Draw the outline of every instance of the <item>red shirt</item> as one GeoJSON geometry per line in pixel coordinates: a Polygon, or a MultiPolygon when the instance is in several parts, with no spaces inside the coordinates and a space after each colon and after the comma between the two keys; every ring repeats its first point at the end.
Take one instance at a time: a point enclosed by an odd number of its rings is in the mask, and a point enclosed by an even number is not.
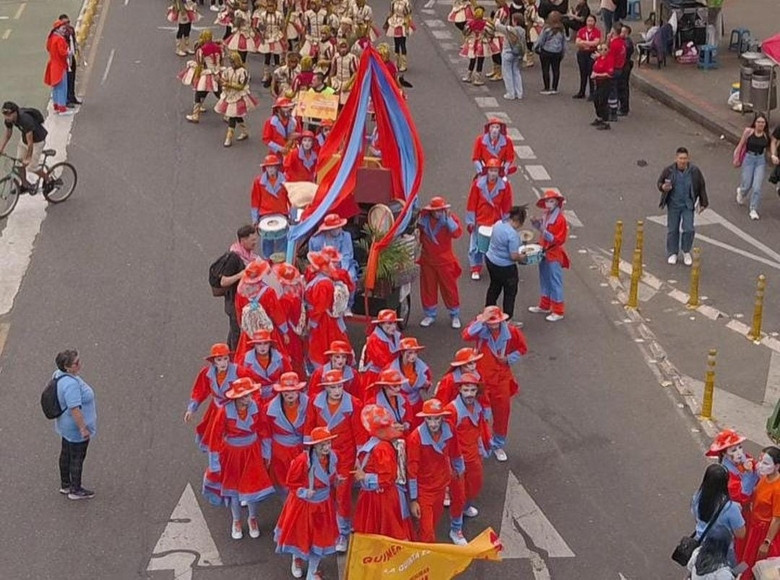
{"type": "MultiPolygon", "coordinates": [[[[577,38],[581,40],[591,42],[595,40],[600,40],[602,36],[600,30],[596,27],[590,30],[586,27],[582,27],[577,33],[577,38]]],[[[591,52],[595,51],[596,47],[595,46],[591,48],[582,48],[578,49],[587,52],[591,52]]]]}
{"type": "Polygon", "coordinates": [[[626,62],[626,53],[627,55],[625,40],[621,37],[616,37],[609,41],[609,55],[612,57],[615,70],[622,70],[626,62]]]}
{"type": "Polygon", "coordinates": [[[599,74],[607,73],[611,78],[614,73],[614,64],[612,59],[609,53],[605,55],[601,55],[594,61],[593,68],[593,72],[599,74]]]}

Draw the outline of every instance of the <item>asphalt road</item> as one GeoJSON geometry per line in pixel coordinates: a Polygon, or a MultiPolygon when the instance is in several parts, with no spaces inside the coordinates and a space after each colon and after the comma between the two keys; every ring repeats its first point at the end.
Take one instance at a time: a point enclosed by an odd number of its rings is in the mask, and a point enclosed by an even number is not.
{"type": "MultiPolygon", "coordinates": [[[[0,536],[2,578],[171,578],[171,572],[146,572],[153,549],[186,485],[198,490],[206,458],[195,449],[191,428],[181,422],[191,383],[210,344],[223,339],[227,329],[221,301],[211,297],[206,282],[207,265],[229,244],[236,228],[248,218],[248,187],[264,152],[258,134],[271,102],[263,91],[261,109],[249,118],[253,138],[226,151],[221,146],[225,124],[210,112],[197,127],[184,121],[192,93],[174,79],[184,62],[174,56],[163,8],[111,2],[88,92],[89,102],[75,122],[68,158],[79,168],[80,190],[67,204],[50,209],[9,322],[12,326],[1,359],[0,420],[4,440],[0,500],[5,507],[0,536]],[[99,492],[92,502],[69,502],[57,494],[57,441],[36,402],[57,351],[72,344],[81,350],[85,379],[97,388],[100,429],[87,458],[85,483],[99,492]]],[[[535,184],[559,186],[583,224],[569,244],[574,266],[567,274],[567,318],[554,326],[540,318],[524,316],[531,353],[517,366],[523,394],[515,401],[508,464],[488,463],[480,516],[465,526],[469,538],[488,526],[500,529],[508,471],[512,471],[575,556],[571,558],[543,557],[552,579],[673,578],[681,572],[668,558],[676,542],[690,527],[688,503],[704,464],[694,424],[658,384],[621,326],[623,316],[585,252],[610,246],[614,221],[657,215],[654,178],[679,144],[687,144],[708,177],[728,219],[740,220],[728,193],[733,174],[723,162],[724,146],[654,103],[635,97],[634,114],[606,134],[590,130],[591,108],[566,96],[539,97],[538,67],[526,73],[527,101],[505,105],[495,84],[486,92],[462,85],[445,48],[423,26],[410,43],[409,103],[423,141],[427,159],[422,198],[445,194],[463,214],[470,171],[471,143],[486,118],[473,97],[495,96],[535,154],[552,178],[535,184]]],[[[262,539],[234,542],[228,538],[228,512],[200,504],[224,565],[196,570],[194,578],[287,578],[287,560],[274,555],[270,535],[280,505],[275,499],[261,508],[262,539]]],[[[449,328],[410,329],[428,348],[423,355],[438,376],[461,341],[449,328]]],[[[511,559],[499,564],[477,564],[463,578],[534,578],[528,559],[511,559]]],[[[727,261],[728,281],[712,275],[710,296],[731,300],[749,294],[739,279],[748,266],[727,261]]],[[[487,283],[462,280],[464,319],[480,311],[487,283]]],[[[537,301],[537,272],[524,268],[518,309],[537,301]]],[[[662,259],[663,228],[648,228],[648,267],[662,259]]],[[[534,201],[531,183],[519,176],[514,180],[517,201],[534,201]]],[[[750,225],[766,239],[774,235],[770,218],[750,225]]],[[[439,5],[418,20],[445,18],[446,6],[439,5]]],[[[563,89],[575,87],[574,70],[565,67],[563,89]]],[[[335,561],[324,563],[326,576],[335,578],[335,561]]],[[[251,62],[257,91],[260,65],[251,62]]],[[[419,304],[415,300],[412,322],[420,320],[419,304]]],[[[355,326],[351,335],[358,342],[363,327],[355,326]]],[[[458,249],[465,264],[466,243],[458,249]]]]}

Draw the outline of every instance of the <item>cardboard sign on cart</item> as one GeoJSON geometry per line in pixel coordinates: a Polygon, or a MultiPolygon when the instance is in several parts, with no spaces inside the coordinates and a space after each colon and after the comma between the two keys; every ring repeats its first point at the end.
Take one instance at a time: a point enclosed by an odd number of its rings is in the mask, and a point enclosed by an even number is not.
{"type": "Polygon", "coordinates": [[[338,95],[333,94],[317,93],[313,91],[308,91],[298,94],[297,103],[295,109],[295,115],[300,118],[304,118],[320,120],[330,120],[335,121],[338,113],[339,99],[338,95]]]}

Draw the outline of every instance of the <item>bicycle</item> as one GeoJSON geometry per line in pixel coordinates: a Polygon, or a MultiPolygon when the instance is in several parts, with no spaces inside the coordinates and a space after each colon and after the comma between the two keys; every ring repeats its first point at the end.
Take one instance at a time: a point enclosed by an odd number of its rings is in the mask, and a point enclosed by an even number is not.
{"type": "Polygon", "coordinates": [[[46,177],[36,175],[36,180],[28,187],[23,187],[21,173],[27,169],[23,165],[21,160],[3,153],[0,156],[11,160],[13,164],[11,170],[4,176],[0,178],[0,219],[7,217],[16,206],[19,196],[24,193],[35,195],[40,191],[49,203],[55,204],[60,203],[68,199],[75,189],[78,179],[75,167],[67,162],[59,162],[49,166],[47,162],[48,158],[56,155],[56,151],[52,149],[45,149],[42,153],[41,167],[46,177]]]}

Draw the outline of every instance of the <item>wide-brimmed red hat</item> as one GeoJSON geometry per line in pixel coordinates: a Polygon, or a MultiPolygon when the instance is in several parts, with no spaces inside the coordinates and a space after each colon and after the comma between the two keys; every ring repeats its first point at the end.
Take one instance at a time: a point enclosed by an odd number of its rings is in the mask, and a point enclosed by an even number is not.
{"type": "Polygon", "coordinates": [[[271,266],[266,260],[254,260],[248,264],[244,270],[242,276],[242,281],[246,283],[256,283],[271,270],[271,266]]]}
{"type": "Polygon", "coordinates": [[[247,344],[251,346],[254,345],[266,343],[275,343],[275,340],[273,339],[271,331],[267,329],[259,329],[254,333],[250,339],[247,344]]]}
{"type": "Polygon", "coordinates": [[[328,273],[331,269],[331,259],[321,252],[309,252],[307,255],[307,259],[312,269],[316,272],[328,273]]]}
{"type": "Polygon", "coordinates": [[[402,431],[392,427],[397,422],[392,413],[384,407],[374,404],[369,404],[364,407],[361,413],[361,422],[363,426],[370,435],[385,440],[395,439],[402,436],[402,431]]]}
{"type": "Polygon", "coordinates": [[[447,410],[439,399],[431,398],[423,403],[422,411],[416,414],[417,417],[433,417],[451,415],[451,411],[447,410]]]}
{"type": "Polygon", "coordinates": [[[407,380],[400,372],[392,368],[388,368],[381,371],[375,381],[369,385],[369,388],[388,386],[400,386],[407,380]]]}
{"type": "Polygon", "coordinates": [[[319,385],[324,387],[334,385],[342,384],[348,381],[348,379],[344,377],[343,371],[338,369],[330,369],[332,370],[325,371],[322,375],[319,385]]]}
{"type": "Polygon", "coordinates": [[[229,399],[237,399],[255,392],[259,390],[262,386],[258,383],[254,383],[248,376],[243,378],[240,378],[232,382],[230,388],[225,393],[225,397],[229,399]]]}
{"type": "Polygon", "coordinates": [[[559,193],[551,189],[547,189],[544,193],[542,197],[536,202],[536,206],[540,208],[545,208],[545,202],[551,199],[553,199],[557,201],[559,205],[563,205],[565,198],[559,193]]]}
{"type": "Polygon", "coordinates": [[[501,167],[501,162],[498,158],[492,157],[485,162],[485,167],[488,169],[500,169],[501,167]]]}
{"type": "Polygon", "coordinates": [[[273,269],[280,283],[284,285],[294,285],[300,282],[300,274],[295,266],[285,262],[273,265],[273,269]]]}
{"type": "Polygon", "coordinates": [[[308,137],[314,139],[315,135],[312,131],[308,130],[304,130],[300,135],[301,140],[302,139],[306,137],[308,137]]]}
{"type": "Polygon", "coordinates": [[[479,376],[473,373],[463,373],[460,378],[456,380],[456,384],[460,385],[465,384],[481,385],[482,381],[479,376]]]}
{"type": "Polygon", "coordinates": [[[263,162],[261,163],[261,167],[265,168],[265,167],[281,165],[281,160],[278,156],[271,154],[265,156],[263,162]]]}
{"type": "Polygon", "coordinates": [[[326,215],[322,222],[317,231],[320,232],[334,229],[342,227],[347,224],[347,220],[343,218],[337,214],[332,213],[327,215],[326,215]]]}
{"type": "Polygon", "coordinates": [[[329,119],[326,119],[321,121],[320,125],[320,129],[325,128],[332,128],[334,124],[333,120],[329,119]]]}
{"type": "Polygon", "coordinates": [[[341,254],[335,247],[329,246],[325,246],[320,252],[329,259],[333,263],[340,263],[341,259],[341,254]]]}
{"type": "Polygon", "coordinates": [[[211,346],[209,355],[204,358],[207,360],[211,360],[214,358],[224,356],[230,356],[232,353],[228,345],[224,343],[216,343],[211,346]]]}
{"type": "Polygon", "coordinates": [[[465,347],[458,350],[455,354],[454,360],[450,362],[450,366],[455,367],[463,366],[472,362],[475,362],[481,359],[485,355],[470,347],[465,347]]]}
{"type": "Polygon", "coordinates": [[[745,441],[746,437],[740,435],[735,431],[731,429],[725,429],[717,434],[705,455],[712,457],[717,457],[728,448],[739,444],[745,441]]]}
{"type": "Polygon", "coordinates": [[[273,385],[273,390],[276,392],[284,392],[299,391],[305,388],[307,382],[303,381],[300,381],[298,374],[293,371],[283,373],[280,377],[279,382],[273,385]]]}
{"type": "Polygon", "coordinates": [[[376,319],[372,320],[372,324],[392,323],[396,323],[400,322],[400,321],[395,310],[388,309],[384,309],[379,311],[376,319]]]}
{"type": "Polygon", "coordinates": [[[325,427],[314,427],[309,435],[304,436],[303,441],[303,445],[311,446],[335,439],[338,435],[334,435],[325,427]]]}
{"type": "Polygon", "coordinates": [[[506,124],[503,120],[494,117],[490,118],[484,126],[484,132],[488,132],[490,125],[496,124],[500,126],[500,130],[502,134],[506,134],[507,131],[506,124]]]}
{"type": "Polygon", "coordinates": [[[294,107],[294,103],[288,98],[284,96],[279,96],[274,102],[272,106],[273,109],[280,108],[290,108],[294,107]]]}
{"type": "Polygon", "coordinates": [[[422,350],[426,348],[425,346],[419,344],[417,338],[413,337],[406,337],[401,339],[399,347],[399,351],[417,351],[422,350]]]}
{"type": "Polygon", "coordinates": [[[339,340],[335,340],[331,342],[328,350],[324,352],[324,356],[341,355],[345,355],[352,356],[353,352],[351,347],[349,343],[345,341],[339,340]]]}
{"type": "Polygon", "coordinates": [[[486,324],[497,323],[503,322],[509,319],[509,315],[505,313],[497,306],[487,306],[477,318],[480,321],[486,324]]]}
{"type": "Polygon", "coordinates": [[[451,204],[448,203],[445,198],[440,196],[436,196],[431,199],[429,204],[423,207],[421,211],[437,211],[451,208],[451,204]]]}

